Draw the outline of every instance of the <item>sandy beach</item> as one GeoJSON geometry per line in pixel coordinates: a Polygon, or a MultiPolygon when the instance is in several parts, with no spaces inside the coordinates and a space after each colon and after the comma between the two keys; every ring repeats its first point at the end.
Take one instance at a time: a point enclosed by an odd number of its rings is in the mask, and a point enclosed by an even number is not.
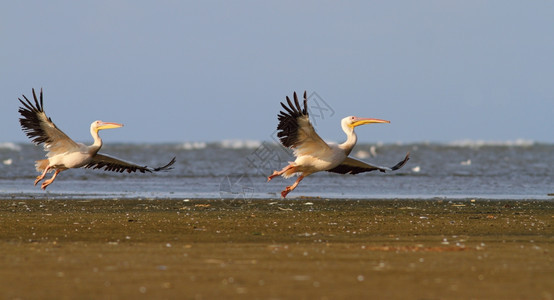
{"type": "Polygon", "coordinates": [[[333,200],[302,198],[290,200],[252,200],[248,201],[192,199],[178,200],[74,200],[0,199],[0,299],[123,299],[136,298],[181,299],[247,298],[252,299],[333,299],[356,298],[387,299],[554,299],[554,201],[522,201],[473,199],[461,200],[438,199],[430,200],[333,200]]]}

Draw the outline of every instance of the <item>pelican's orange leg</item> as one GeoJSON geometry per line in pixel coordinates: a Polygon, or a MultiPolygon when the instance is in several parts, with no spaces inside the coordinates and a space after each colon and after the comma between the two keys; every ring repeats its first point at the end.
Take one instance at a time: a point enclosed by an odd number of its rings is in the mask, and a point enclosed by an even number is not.
{"type": "Polygon", "coordinates": [[[44,181],[41,186],[41,190],[42,188],[43,190],[54,181],[56,177],[61,171],[60,169],[56,169],[56,170],[53,176],[49,179],[44,181]]]}
{"type": "Polygon", "coordinates": [[[40,182],[45,176],[50,168],[50,166],[47,166],[44,170],[42,174],[38,176],[37,176],[35,181],[34,183],[35,187],[39,181],[40,182]]]}
{"type": "Polygon", "coordinates": [[[300,175],[296,181],[295,181],[293,185],[289,186],[287,186],[285,190],[281,192],[281,196],[285,199],[288,194],[288,193],[295,189],[300,182],[304,177],[302,174],[301,177],[300,175]]]}
{"type": "Polygon", "coordinates": [[[292,168],[294,168],[294,167],[291,162],[290,164],[285,167],[280,171],[274,171],[272,175],[269,176],[267,181],[269,182],[272,179],[277,176],[279,176],[286,172],[287,171],[292,168]]]}

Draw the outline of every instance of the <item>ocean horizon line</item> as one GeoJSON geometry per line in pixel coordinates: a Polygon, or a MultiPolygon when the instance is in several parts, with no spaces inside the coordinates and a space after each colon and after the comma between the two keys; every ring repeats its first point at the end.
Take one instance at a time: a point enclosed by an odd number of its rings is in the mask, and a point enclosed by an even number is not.
{"type": "MultiPolygon", "coordinates": [[[[530,139],[488,140],[484,139],[460,139],[449,141],[406,141],[386,142],[380,141],[368,142],[360,141],[357,145],[388,146],[432,145],[459,147],[503,146],[519,146],[550,145],[554,145],[554,142],[549,142],[537,141],[530,139]]],[[[257,148],[264,144],[270,144],[279,145],[278,141],[272,140],[240,139],[221,139],[223,140],[200,141],[189,140],[179,141],[157,142],[116,141],[111,141],[109,145],[175,145],[182,149],[188,150],[205,148],[209,146],[220,146],[223,148],[235,149],[250,148],[257,148]]],[[[4,141],[0,143],[0,149],[19,150],[22,145],[32,145],[32,143],[23,141],[4,141]]],[[[329,143],[338,143],[334,141],[325,141],[329,143]]]]}

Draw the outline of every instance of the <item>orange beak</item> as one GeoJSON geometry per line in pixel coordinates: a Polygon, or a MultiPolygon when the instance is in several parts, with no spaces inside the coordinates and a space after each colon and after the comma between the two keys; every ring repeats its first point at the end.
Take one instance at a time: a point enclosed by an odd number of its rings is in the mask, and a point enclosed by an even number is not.
{"type": "Polygon", "coordinates": [[[390,123],[390,121],[386,120],[371,118],[355,118],[354,122],[352,123],[352,127],[354,127],[366,124],[375,123],[390,123]]]}

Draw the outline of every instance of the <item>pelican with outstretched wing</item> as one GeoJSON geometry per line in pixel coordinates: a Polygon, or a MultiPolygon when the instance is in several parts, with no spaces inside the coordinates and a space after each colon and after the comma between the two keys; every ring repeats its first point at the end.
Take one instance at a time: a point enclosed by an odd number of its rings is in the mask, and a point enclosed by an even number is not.
{"type": "Polygon", "coordinates": [[[99,130],[123,127],[123,124],[99,121],[94,121],[89,128],[95,142],[89,146],[75,142],[59,129],[45,113],[43,106],[43,94],[41,88],[40,95],[40,102],[33,88],[34,105],[24,94],[23,97],[26,100],[18,99],[24,105],[18,109],[21,116],[19,120],[23,130],[30,139],[37,145],[44,144],[44,148],[47,152],[46,159],[36,161],[36,170],[42,174],[36,177],[35,185],[43,179],[48,172],[54,171],[54,175],[42,183],[41,188],[44,189],[53,182],[58,174],[62,171],[73,168],[89,168],[98,169],[103,168],[107,171],[123,172],[126,171],[129,173],[138,171],[143,173],[148,172],[153,172],[172,169],[171,167],[175,162],[175,157],[167,164],[161,167],[155,168],[139,165],[121,160],[98,152],[102,146],[102,141],[98,134],[99,130]]]}
{"type": "Polygon", "coordinates": [[[398,170],[409,160],[409,151],[402,161],[390,168],[373,165],[353,158],[349,156],[357,141],[357,137],[353,129],[358,126],[373,123],[391,123],[386,120],[350,116],[342,119],[341,124],[343,130],[347,136],[347,140],[341,144],[329,144],[323,141],[315,131],[309,119],[306,92],[304,92],[303,108],[300,105],[296,93],[294,93],[294,104],[287,95],[287,105],[281,102],[281,106],[286,110],[277,115],[279,121],[277,134],[283,146],[294,149],[295,161],[291,162],[280,171],[275,171],[268,177],[268,181],[277,176],[288,178],[295,175],[300,175],[292,186],[288,186],[280,193],[284,199],[289,193],[294,190],[303,178],[316,172],[325,171],[343,174],[355,174],[377,170],[382,172],[398,170]]]}

